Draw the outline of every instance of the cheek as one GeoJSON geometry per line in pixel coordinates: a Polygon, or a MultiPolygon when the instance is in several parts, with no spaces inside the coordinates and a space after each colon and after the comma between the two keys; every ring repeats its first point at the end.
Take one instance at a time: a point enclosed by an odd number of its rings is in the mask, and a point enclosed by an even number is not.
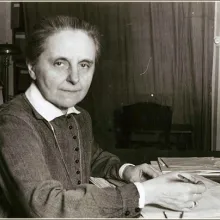
{"type": "Polygon", "coordinates": [[[83,74],[82,73],[81,80],[81,84],[83,85],[84,89],[89,89],[90,85],[92,81],[93,76],[93,72],[89,72],[91,73],[83,74]]]}
{"type": "Polygon", "coordinates": [[[59,72],[59,73],[55,71],[48,70],[47,72],[42,72],[44,73],[39,74],[39,80],[44,86],[45,87],[50,90],[54,90],[55,89],[64,81],[65,81],[65,74],[63,74],[59,72]]]}

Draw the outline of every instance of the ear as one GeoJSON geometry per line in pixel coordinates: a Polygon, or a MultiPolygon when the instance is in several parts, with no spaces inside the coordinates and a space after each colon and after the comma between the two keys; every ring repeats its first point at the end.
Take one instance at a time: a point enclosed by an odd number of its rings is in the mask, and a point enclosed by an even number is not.
{"type": "Polygon", "coordinates": [[[36,76],[35,72],[34,68],[35,69],[33,65],[29,63],[27,63],[28,70],[30,77],[34,80],[36,80],[36,76]]]}

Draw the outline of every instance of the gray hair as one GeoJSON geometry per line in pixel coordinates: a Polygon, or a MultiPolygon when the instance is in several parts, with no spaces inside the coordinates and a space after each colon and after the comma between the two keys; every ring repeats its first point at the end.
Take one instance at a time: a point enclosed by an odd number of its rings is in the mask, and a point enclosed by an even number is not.
{"type": "Polygon", "coordinates": [[[33,28],[33,32],[28,37],[26,45],[26,59],[27,63],[32,63],[30,64],[35,65],[39,57],[44,50],[43,46],[48,37],[62,30],[69,29],[78,30],[82,30],[92,38],[95,44],[96,48],[96,60],[97,60],[100,54],[100,36],[99,32],[96,27],[97,26],[92,25],[85,21],[77,18],[76,17],[66,16],[61,15],[59,16],[49,17],[45,17],[40,20],[40,22],[36,24],[33,28]]]}

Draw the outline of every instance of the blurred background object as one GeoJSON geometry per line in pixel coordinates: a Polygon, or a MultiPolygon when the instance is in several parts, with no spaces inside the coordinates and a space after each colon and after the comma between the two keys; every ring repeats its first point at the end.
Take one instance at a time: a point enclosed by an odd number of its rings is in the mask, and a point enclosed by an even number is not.
{"type": "Polygon", "coordinates": [[[0,44],[0,53],[2,64],[3,70],[2,75],[3,93],[3,98],[4,102],[10,101],[9,100],[9,72],[10,60],[11,56],[15,55],[20,53],[20,52],[19,48],[12,44],[11,44],[5,43],[7,44],[0,44]]]}

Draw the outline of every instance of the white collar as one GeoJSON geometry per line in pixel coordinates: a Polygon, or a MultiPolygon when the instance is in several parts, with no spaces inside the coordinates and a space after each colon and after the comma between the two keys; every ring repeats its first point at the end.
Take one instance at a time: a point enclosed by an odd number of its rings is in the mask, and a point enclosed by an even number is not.
{"type": "MultiPolygon", "coordinates": [[[[39,90],[35,84],[36,83],[31,83],[30,87],[26,90],[25,94],[27,98],[32,105],[35,109],[42,117],[48,121],[52,121],[54,119],[63,115],[65,114],[61,110],[51,103],[49,102],[44,98],[39,90]]],[[[69,108],[68,109],[66,114],[74,113],[78,114],[80,113],[74,106],[69,108]]]]}

